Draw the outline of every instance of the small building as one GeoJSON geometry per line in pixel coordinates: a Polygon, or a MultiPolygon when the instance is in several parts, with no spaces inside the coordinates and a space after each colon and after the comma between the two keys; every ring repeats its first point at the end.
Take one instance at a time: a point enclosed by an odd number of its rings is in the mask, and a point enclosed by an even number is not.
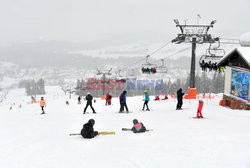
{"type": "Polygon", "coordinates": [[[225,79],[224,88],[223,101],[222,105],[225,106],[229,107],[233,109],[239,109],[250,110],[250,90],[249,86],[250,72],[250,47],[238,47],[240,48],[236,48],[224,57],[218,62],[218,66],[224,66],[225,68],[225,79]]]}

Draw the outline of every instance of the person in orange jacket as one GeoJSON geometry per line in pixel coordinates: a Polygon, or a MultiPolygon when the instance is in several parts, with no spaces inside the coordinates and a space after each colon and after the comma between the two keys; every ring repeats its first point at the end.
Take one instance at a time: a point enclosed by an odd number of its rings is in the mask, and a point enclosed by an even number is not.
{"type": "Polygon", "coordinates": [[[41,97],[40,104],[41,110],[42,108],[42,113],[40,114],[45,114],[44,107],[46,107],[46,103],[43,97],[41,97]]]}

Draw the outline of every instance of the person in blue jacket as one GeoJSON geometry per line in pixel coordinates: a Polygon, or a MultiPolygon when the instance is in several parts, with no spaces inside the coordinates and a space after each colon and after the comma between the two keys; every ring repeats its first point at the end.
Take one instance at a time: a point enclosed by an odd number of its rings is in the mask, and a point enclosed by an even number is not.
{"type": "Polygon", "coordinates": [[[144,93],[144,100],[143,109],[142,109],[144,112],[145,106],[147,107],[146,111],[150,111],[149,106],[148,108],[148,103],[150,100],[149,94],[147,90],[145,90],[144,93]]]}
{"type": "Polygon", "coordinates": [[[126,109],[127,114],[129,112],[126,102],[126,95],[127,91],[122,91],[124,92],[120,95],[119,100],[120,98],[120,109],[119,113],[125,112],[124,111],[124,106],[126,109]]]}
{"type": "Polygon", "coordinates": [[[177,92],[177,101],[178,101],[177,105],[176,110],[181,110],[182,108],[183,101],[183,97],[184,93],[182,93],[182,88],[180,88],[177,92]]]}

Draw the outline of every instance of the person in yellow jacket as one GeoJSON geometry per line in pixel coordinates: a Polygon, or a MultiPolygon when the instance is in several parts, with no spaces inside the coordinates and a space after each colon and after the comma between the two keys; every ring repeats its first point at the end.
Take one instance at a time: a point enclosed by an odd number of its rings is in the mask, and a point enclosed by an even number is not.
{"type": "Polygon", "coordinates": [[[43,97],[41,97],[40,104],[41,110],[42,108],[42,113],[40,114],[45,114],[44,107],[46,107],[46,103],[43,97]]]}

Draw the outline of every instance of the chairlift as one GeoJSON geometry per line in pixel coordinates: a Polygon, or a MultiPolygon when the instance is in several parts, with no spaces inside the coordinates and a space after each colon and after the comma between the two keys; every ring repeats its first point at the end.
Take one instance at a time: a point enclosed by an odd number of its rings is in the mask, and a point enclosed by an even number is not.
{"type": "Polygon", "coordinates": [[[165,66],[164,59],[161,59],[162,64],[161,65],[157,67],[157,72],[160,73],[167,73],[167,67],[165,66]]]}
{"type": "Polygon", "coordinates": [[[157,65],[155,64],[150,63],[149,64],[148,59],[150,55],[147,55],[146,58],[146,64],[142,64],[141,69],[142,73],[144,73],[153,74],[157,72],[157,65]]]}
{"type": "Polygon", "coordinates": [[[200,67],[201,67],[203,71],[207,71],[208,68],[209,70],[210,71],[214,70],[217,71],[219,69],[220,71],[220,68],[219,67],[218,69],[217,63],[225,54],[225,50],[218,47],[220,47],[220,43],[218,40],[218,46],[213,48],[211,48],[212,43],[210,43],[209,47],[206,51],[206,54],[202,56],[201,57],[199,61],[200,67]]]}

